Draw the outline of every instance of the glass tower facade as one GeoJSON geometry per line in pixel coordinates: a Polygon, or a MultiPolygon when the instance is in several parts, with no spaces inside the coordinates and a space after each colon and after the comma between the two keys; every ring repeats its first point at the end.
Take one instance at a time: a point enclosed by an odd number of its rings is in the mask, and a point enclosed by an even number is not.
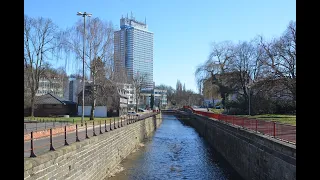
{"type": "Polygon", "coordinates": [[[129,78],[136,77],[137,75],[144,76],[147,87],[145,88],[153,88],[153,33],[148,31],[146,23],[139,22],[132,18],[131,19],[127,18],[120,18],[120,30],[114,33],[114,49],[115,71],[119,72],[124,69],[125,69],[129,78]]]}

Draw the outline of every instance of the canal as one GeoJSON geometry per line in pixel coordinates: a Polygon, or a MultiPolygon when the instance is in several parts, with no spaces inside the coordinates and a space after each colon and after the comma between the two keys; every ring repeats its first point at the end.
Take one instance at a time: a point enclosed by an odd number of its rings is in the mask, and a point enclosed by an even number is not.
{"type": "Polygon", "coordinates": [[[119,172],[108,178],[112,180],[144,180],[157,179],[161,180],[184,179],[199,179],[203,180],[220,179],[218,180],[233,179],[242,179],[228,163],[223,159],[219,153],[209,147],[209,144],[191,127],[179,120],[173,115],[162,114],[163,121],[160,127],[156,131],[154,135],[143,143],[140,148],[131,154],[116,168],[119,172]]]}

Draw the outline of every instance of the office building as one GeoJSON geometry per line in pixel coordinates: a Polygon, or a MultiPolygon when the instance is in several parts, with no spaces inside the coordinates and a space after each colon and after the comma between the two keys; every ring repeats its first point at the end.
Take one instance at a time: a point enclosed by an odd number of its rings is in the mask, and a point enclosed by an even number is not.
{"type": "Polygon", "coordinates": [[[126,17],[126,18],[121,17],[120,22],[120,29],[114,33],[114,60],[115,72],[118,73],[125,72],[127,75],[129,80],[135,77],[139,76],[143,76],[146,86],[145,88],[152,89],[153,87],[153,33],[147,30],[146,20],[144,23],[136,20],[131,15],[131,18],[126,17]]]}

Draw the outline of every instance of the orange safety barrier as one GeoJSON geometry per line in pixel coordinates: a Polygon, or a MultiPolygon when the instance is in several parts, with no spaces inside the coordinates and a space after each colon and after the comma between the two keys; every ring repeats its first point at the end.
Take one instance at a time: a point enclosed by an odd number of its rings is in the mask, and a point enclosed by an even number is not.
{"type": "Polygon", "coordinates": [[[183,106],[184,109],[188,109],[192,111],[193,113],[201,115],[212,118],[245,128],[271,136],[281,140],[287,141],[295,143],[296,141],[296,126],[286,124],[276,123],[278,122],[260,120],[243,117],[239,117],[231,115],[218,114],[212,113],[214,112],[198,111],[194,110],[192,107],[188,106],[183,106]]]}

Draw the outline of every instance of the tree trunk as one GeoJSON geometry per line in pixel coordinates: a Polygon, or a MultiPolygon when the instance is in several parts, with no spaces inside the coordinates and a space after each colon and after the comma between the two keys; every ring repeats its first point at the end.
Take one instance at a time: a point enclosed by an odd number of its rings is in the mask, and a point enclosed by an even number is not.
{"type": "Polygon", "coordinates": [[[90,119],[90,120],[94,120],[94,114],[96,101],[94,98],[91,108],[90,119]]]}
{"type": "Polygon", "coordinates": [[[212,95],[212,108],[214,108],[214,97],[212,95]]]}
{"type": "Polygon", "coordinates": [[[31,117],[34,117],[34,113],[35,105],[34,106],[35,102],[35,93],[31,93],[31,117]]]}
{"type": "Polygon", "coordinates": [[[138,112],[138,106],[139,100],[138,99],[138,95],[136,93],[136,112],[138,112]]]}
{"type": "Polygon", "coordinates": [[[95,79],[95,75],[92,75],[93,84],[92,88],[93,86],[92,91],[92,103],[90,115],[90,120],[94,120],[94,114],[96,102],[96,88],[95,79]]]}

